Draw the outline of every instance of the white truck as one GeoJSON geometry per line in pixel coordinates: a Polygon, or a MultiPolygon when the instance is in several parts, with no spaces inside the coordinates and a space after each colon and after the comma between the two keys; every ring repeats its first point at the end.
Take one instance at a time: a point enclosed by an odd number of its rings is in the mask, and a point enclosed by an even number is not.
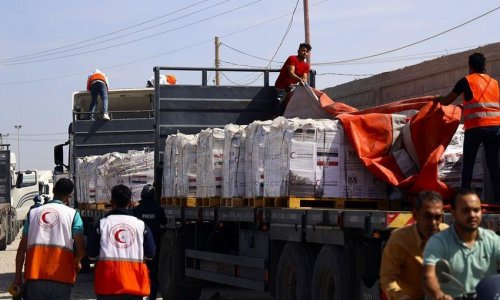
{"type": "Polygon", "coordinates": [[[52,171],[30,170],[15,172],[16,168],[16,161],[15,154],[10,151],[8,143],[0,145],[0,225],[0,251],[5,250],[7,246],[15,239],[28,213],[30,208],[35,203],[31,200],[37,195],[47,198],[52,196],[52,188],[53,184],[52,171]]]}

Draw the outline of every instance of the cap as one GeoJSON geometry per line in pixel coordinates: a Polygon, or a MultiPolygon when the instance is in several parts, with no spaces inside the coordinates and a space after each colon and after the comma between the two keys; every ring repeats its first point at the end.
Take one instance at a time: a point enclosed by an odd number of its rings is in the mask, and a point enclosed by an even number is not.
{"type": "Polygon", "coordinates": [[[41,197],[38,195],[36,195],[33,199],[34,202],[37,203],[41,203],[42,201],[41,197]]]}
{"type": "Polygon", "coordinates": [[[154,199],[154,194],[155,190],[153,185],[151,184],[146,184],[143,188],[141,194],[141,199],[154,199]]]}

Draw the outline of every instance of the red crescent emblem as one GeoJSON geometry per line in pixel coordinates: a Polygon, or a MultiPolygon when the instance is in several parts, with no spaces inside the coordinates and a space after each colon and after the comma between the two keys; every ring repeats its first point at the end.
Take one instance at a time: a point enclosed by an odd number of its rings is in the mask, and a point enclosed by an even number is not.
{"type": "Polygon", "coordinates": [[[42,212],[41,219],[44,223],[48,224],[51,222],[49,222],[45,219],[48,214],[50,214],[50,212],[44,212],[43,214],[42,212]]]}
{"type": "Polygon", "coordinates": [[[59,216],[58,212],[54,209],[50,207],[44,207],[38,214],[38,223],[41,227],[46,228],[51,228],[58,224],[59,222],[59,216]]]}
{"type": "Polygon", "coordinates": [[[108,234],[108,238],[112,245],[118,248],[127,248],[133,245],[136,241],[136,236],[135,231],[133,227],[125,223],[121,223],[115,225],[111,227],[108,234]]]}
{"type": "Polygon", "coordinates": [[[123,241],[120,238],[120,233],[126,230],[122,229],[120,229],[116,231],[114,235],[116,241],[120,243],[127,243],[123,241]]]}

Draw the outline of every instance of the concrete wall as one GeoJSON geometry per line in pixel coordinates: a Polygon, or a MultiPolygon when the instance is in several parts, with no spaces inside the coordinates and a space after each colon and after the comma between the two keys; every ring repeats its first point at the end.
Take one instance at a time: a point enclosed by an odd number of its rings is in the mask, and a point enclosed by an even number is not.
{"type": "Polygon", "coordinates": [[[475,52],[480,52],[484,54],[487,60],[486,72],[500,81],[500,42],[482,47],[467,51],[438,58],[415,65],[389,72],[383,73],[367,78],[353,81],[329,88],[323,90],[334,100],[345,103],[360,109],[408,98],[431,95],[445,95],[451,91],[458,80],[466,75],[468,70],[468,56],[475,52]]]}

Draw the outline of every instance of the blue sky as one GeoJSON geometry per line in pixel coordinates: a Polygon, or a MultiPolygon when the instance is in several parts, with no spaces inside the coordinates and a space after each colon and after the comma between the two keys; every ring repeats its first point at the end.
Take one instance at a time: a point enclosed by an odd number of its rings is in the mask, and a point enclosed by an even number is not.
{"type": "MultiPolygon", "coordinates": [[[[87,74],[97,67],[109,75],[111,88],[141,88],[152,74],[154,65],[170,66],[212,67],[214,62],[214,37],[219,35],[222,43],[220,53],[223,67],[247,66],[266,67],[274,56],[271,67],[279,68],[288,55],[295,54],[299,43],[304,40],[303,3],[299,1],[289,31],[287,31],[296,4],[296,0],[245,0],[109,1],[42,1],[27,0],[3,2],[0,15],[0,99],[2,106],[0,117],[0,133],[19,158],[22,169],[51,169],[53,165],[53,146],[67,140],[67,131],[71,116],[71,97],[73,92],[85,89],[87,74]],[[17,146],[17,132],[14,125],[21,125],[19,132],[20,152],[17,146]]],[[[372,58],[344,63],[331,63],[359,58],[392,50],[433,36],[481,15],[500,6],[500,1],[466,1],[462,0],[406,1],[397,0],[383,1],[363,0],[355,1],[309,0],[313,68],[318,71],[317,87],[321,89],[366,76],[396,69],[440,56],[500,41],[497,32],[500,27],[500,9],[449,32],[413,46],[372,58]]],[[[229,74],[221,82],[228,85],[230,80],[243,85],[253,80],[252,76],[229,74]]],[[[178,83],[198,83],[198,77],[182,73],[177,75],[178,83]]]]}

